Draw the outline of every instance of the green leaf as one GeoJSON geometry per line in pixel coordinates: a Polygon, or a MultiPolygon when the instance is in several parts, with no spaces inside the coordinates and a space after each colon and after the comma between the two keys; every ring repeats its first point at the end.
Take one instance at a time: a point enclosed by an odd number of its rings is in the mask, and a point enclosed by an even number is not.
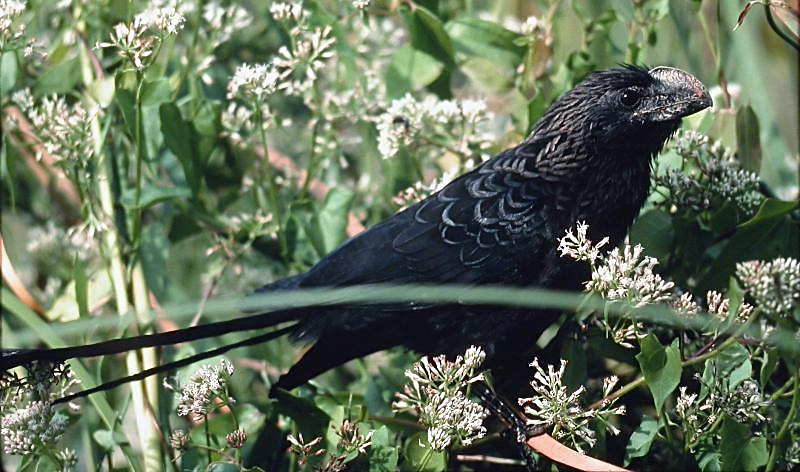
{"type": "Polygon", "coordinates": [[[681,364],[679,351],[675,343],[667,347],[662,346],[653,334],[649,334],[640,340],[641,352],[636,357],[654,400],[657,413],[660,417],[662,407],[667,397],[673,392],[680,382],[681,364]]]}
{"type": "Polygon", "coordinates": [[[51,68],[39,76],[38,80],[34,89],[36,95],[64,94],[70,92],[81,79],[80,61],[76,58],[66,60],[51,68]]]}
{"type": "Polygon", "coordinates": [[[764,359],[760,369],[759,382],[761,386],[766,386],[777,367],[780,356],[777,349],[771,348],[773,349],[767,349],[764,355],[764,359]]]}
{"type": "MultiPolygon", "coordinates": [[[[174,199],[183,198],[187,198],[191,196],[191,192],[188,188],[184,187],[158,188],[153,186],[146,186],[142,188],[138,208],[146,209],[154,205],[174,199]]],[[[129,188],[123,192],[120,199],[120,203],[128,210],[133,210],[137,208],[135,197],[135,189],[129,188]]]]}
{"type": "Polygon", "coordinates": [[[14,51],[6,51],[0,58],[0,97],[8,96],[16,81],[18,73],[17,63],[14,51]]]}
{"type": "Polygon", "coordinates": [[[672,223],[672,218],[662,210],[654,209],[645,213],[637,218],[630,232],[630,236],[632,243],[639,243],[644,247],[647,254],[658,259],[663,262],[667,257],[672,249],[674,238],[674,229],[672,223]]]}
{"type": "Polygon", "coordinates": [[[446,31],[452,40],[456,51],[467,56],[480,57],[489,60],[495,64],[513,69],[520,64],[524,56],[525,48],[514,44],[515,40],[521,36],[520,34],[509,30],[496,23],[471,17],[462,17],[448,22],[445,26],[446,31]]]}
{"type": "Polygon", "coordinates": [[[750,105],[740,108],[736,116],[736,135],[738,158],[743,168],[751,171],[757,173],[761,171],[762,151],[760,141],[760,132],[758,118],[750,105]]]}
{"type": "Polygon", "coordinates": [[[335,249],[339,244],[345,240],[348,221],[349,210],[352,202],[355,195],[353,191],[343,187],[335,187],[330,190],[326,196],[321,209],[317,213],[315,222],[319,228],[325,254],[335,249]]]}
{"type": "Polygon", "coordinates": [[[368,456],[369,458],[369,472],[391,472],[397,470],[398,456],[398,448],[391,443],[389,429],[384,425],[374,431],[368,456]]]}
{"type": "Polygon", "coordinates": [[[94,440],[104,451],[109,452],[113,450],[126,442],[127,440],[123,434],[118,431],[113,432],[106,429],[101,429],[94,432],[91,436],[94,440]]]}
{"type": "MultiPolygon", "coordinates": [[[[773,243],[778,244],[781,240],[775,237],[773,231],[786,216],[798,206],[798,201],[784,201],[773,199],[766,199],[762,204],[756,214],[749,220],[737,226],[736,231],[721,250],[717,258],[708,267],[703,278],[696,288],[696,292],[702,293],[714,289],[722,289],[727,282],[730,274],[734,272],[736,263],[759,258],[773,256],[776,249],[773,243]]],[[[778,247],[777,252],[782,252],[778,247]]]]}
{"type": "Polygon", "coordinates": [[[733,389],[745,380],[751,378],[752,372],[752,365],[749,351],[743,346],[739,344],[734,344],[721,352],[716,359],[716,371],[713,378],[720,379],[727,379],[729,389],[733,389]]]}
{"type": "Polygon", "coordinates": [[[642,421],[632,434],[626,447],[624,462],[625,466],[629,465],[632,459],[645,456],[649,451],[652,444],[656,438],[658,433],[660,424],[657,419],[649,416],[643,416],[642,421]]]}
{"type": "Polygon", "coordinates": [[[762,437],[751,437],[750,427],[739,423],[727,416],[723,422],[720,449],[723,471],[753,471],[766,464],[768,458],[766,438],[762,437]]]}
{"type": "Polygon", "coordinates": [[[721,471],[721,454],[718,452],[704,452],[698,456],[700,457],[696,457],[697,461],[701,471],[706,472],[717,472],[721,471]]]}
{"type": "Polygon", "coordinates": [[[455,51],[452,42],[441,21],[436,15],[429,10],[421,6],[417,6],[410,15],[406,15],[407,22],[409,22],[409,28],[411,35],[411,43],[414,48],[424,52],[432,56],[447,66],[451,66],[455,65],[454,54],[455,51]]]}
{"type": "Polygon", "coordinates": [[[107,107],[114,99],[116,89],[114,76],[110,76],[105,78],[96,80],[91,83],[87,86],[87,90],[90,96],[103,108],[107,107]]]}
{"type": "Polygon", "coordinates": [[[406,93],[420,89],[430,84],[439,76],[443,69],[443,64],[424,52],[406,46],[397,50],[393,56],[386,75],[386,86],[388,95],[393,98],[398,98],[406,93]]]}
{"type": "Polygon", "coordinates": [[[198,194],[200,188],[203,171],[200,161],[200,153],[198,149],[198,136],[191,123],[183,119],[180,109],[172,102],[162,104],[159,109],[161,120],[161,129],[167,146],[173,154],[177,157],[183,168],[185,177],[193,196],[198,194]]]}
{"type": "Polygon", "coordinates": [[[404,451],[407,460],[415,471],[424,472],[436,472],[446,470],[447,458],[446,452],[440,451],[432,451],[428,445],[427,436],[427,432],[423,431],[414,435],[407,439],[404,451]],[[427,462],[424,461],[427,454],[427,462]]]}

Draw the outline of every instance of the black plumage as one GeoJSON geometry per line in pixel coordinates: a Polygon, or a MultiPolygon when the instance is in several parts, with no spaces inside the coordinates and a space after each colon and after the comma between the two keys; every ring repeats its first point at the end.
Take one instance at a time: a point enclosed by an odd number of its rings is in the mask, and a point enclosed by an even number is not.
{"type": "MultiPolygon", "coordinates": [[[[668,67],[644,68],[626,66],[592,74],[553,104],[524,142],[499,154],[448,184],[440,191],[375,226],[342,245],[307,272],[263,287],[259,292],[316,287],[337,287],[367,284],[449,283],[481,285],[532,286],[576,290],[588,274],[586,266],[557,257],[557,239],[578,221],[588,222],[592,240],[608,236],[613,246],[623,239],[648,194],[652,159],[678,127],[682,118],[712,105],[707,89],[689,73],[668,67]]],[[[0,362],[3,370],[36,359],[60,360],[122,351],[152,345],[160,345],[297,320],[290,330],[294,339],[312,345],[299,362],[280,379],[279,386],[290,389],[325,371],[348,360],[400,344],[421,353],[455,353],[475,343],[487,351],[489,365],[501,365],[530,348],[552,318],[548,313],[506,307],[420,304],[410,303],[286,310],[145,337],[123,339],[76,348],[5,353],[0,362]]]]}

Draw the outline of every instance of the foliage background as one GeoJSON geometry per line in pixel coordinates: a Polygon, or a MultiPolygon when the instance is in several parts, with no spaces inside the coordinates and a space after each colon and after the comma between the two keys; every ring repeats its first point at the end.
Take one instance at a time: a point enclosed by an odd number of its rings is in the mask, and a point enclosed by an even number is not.
{"type": "MultiPolygon", "coordinates": [[[[166,37],[153,65],[139,74],[109,48],[95,49],[95,42],[107,41],[114,24],[128,21],[147,6],[144,2],[90,0],[81,2],[30,1],[15,24],[27,24],[25,38],[38,41],[31,56],[8,46],[0,63],[0,97],[4,112],[0,169],[4,247],[22,281],[44,308],[44,322],[21,306],[7,290],[3,292],[2,345],[15,347],[83,343],[117,336],[130,328],[96,325],[93,320],[138,311],[140,328],[186,325],[196,312],[204,323],[230,315],[236,303],[197,305],[198,300],[244,294],[272,280],[305,270],[362,225],[368,227],[398,210],[396,196],[421,179],[426,186],[445,172],[464,167],[482,151],[443,152],[438,144],[454,144],[458,136],[443,135],[433,146],[417,142],[393,158],[382,159],[377,146],[376,123],[392,100],[406,94],[485,99],[493,116],[486,125],[493,138],[489,155],[520,141],[551,102],[592,70],[626,62],[676,66],[690,72],[714,89],[716,109],[688,120],[687,127],[700,130],[736,151],[743,166],[759,173],[766,196],[791,201],[798,197],[798,55],[768,27],[762,8],[755,8],[737,31],[731,31],[745,2],[626,0],[587,2],[462,1],[373,2],[363,14],[348,2],[306,1],[310,28],[330,26],[336,41],[313,89],[305,94],[277,93],[269,100],[273,121],[266,134],[272,158],[278,158],[278,209],[269,197],[263,147],[257,132],[238,137],[222,123],[228,82],[240,64],[269,62],[283,46],[293,45],[294,32],[273,19],[263,1],[241,2],[248,20],[217,45],[215,28],[197,16],[203,0],[186,14],[187,24],[177,35],[166,37]],[[13,93],[29,87],[37,100],[56,93],[97,112],[103,144],[92,158],[77,162],[36,160],[35,143],[13,119],[13,93]],[[369,70],[381,85],[350,104],[353,111],[321,107],[323,94],[365,89],[369,70]],[[106,177],[111,183],[113,215],[104,214],[96,185],[106,177]],[[520,25],[531,15],[541,19],[536,34],[519,35],[520,25]],[[141,130],[136,129],[136,89],[141,83],[141,130]],[[122,292],[115,292],[114,259],[121,263],[122,292]],[[311,172],[321,185],[304,187],[303,171],[311,172]],[[72,323],[83,331],[62,330],[60,323],[72,323]],[[80,228],[81,238],[67,237],[72,227],[80,228]],[[726,83],[731,100],[727,103],[719,83],[726,83]]],[[[292,397],[268,400],[269,385],[300,355],[298,349],[280,340],[229,353],[237,369],[230,385],[250,440],[242,450],[245,465],[262,464],[268,470],[296,469],[296,457],[286,454],[288,432],[323,436],[329,450],[339,441],[329,428],[347,417],[362,419],[374,433],[369,470],[414,465],[414,418],[396,417],[389,406],[414,355],[397,350],[356,361],[324,375],[292,397]]],[[[696,293],[727,288],[736,261],[797,255],[797,220],[787,210],[737,238],[750,215],[727,211],[723,201],[707,212],[664,211],[655,196],[633,229],[632,238],[663,264],[665,277],[696,293]]],[[[106,395],[110,410],[121,414],[112,434],[101,407],[85,402],[61,443],[79,451],[79,468],[127,468],[129,463],[147,463],[148,445],[141,444],[128,389],[122,387],[106,395]]],[[[574,387],[601,378],[610,368],[628,381],[637,375],[636,351],[619,352],[597,337],[559,340],[571,367],[568,383],[574,387]]],[[[639,389],[624,400],[629,407],[621,437],[601,442],[591,453],[622,464],[629,436],[653,407],[646,390],[639,389]]],[[[160,352],[158,362],[178,358],[243,337],[228,335],[160,352]]],[[[124,363],[108,359],[87,362],[86,380],[109,379],[125,374],[124,363]]],[[[174,395],[161,391],[159,417],[163,429],[193,427],[174,415],[174,395]]],[[[642,468],[674,456],[673,443],[666,438],[633,465],[642,468]]],[[[228,415],[218,415],[210,421],[212,434],[222,437],[230,428],[228,415]]],[[[515,457],[497,437],[476,450],[515,457]]],[[[182,467],[204,466],[204,455],[194,452],[181,458],[182,467]]],[[[698,467],[689,453],[670,465],[698,467]]],[[[777,371],[783,381],[792,376],[791,362],[777,371]]],[[[673,163],[677,156],[670,150],[661,159],[673,163]]]]}

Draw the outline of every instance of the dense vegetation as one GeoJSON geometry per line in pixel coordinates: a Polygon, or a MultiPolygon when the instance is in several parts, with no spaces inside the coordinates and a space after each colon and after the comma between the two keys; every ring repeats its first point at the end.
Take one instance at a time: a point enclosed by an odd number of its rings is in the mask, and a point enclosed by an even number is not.
{"type": "MultiPolygon", "coordinates": [[[[800,282],[798,204],[797,14],[788,1],[768,7],[721,0],[487,1],[468,0],[259,2],[86,0],[69,2],[0,0],[0,72],[3,281],[2,347],[65,346],[235,317],[240,296],[268,282],[305,270],[342,241],[435,190],[449,179],[524,138],[550,103],[589,73],[621,62],[682,67],[711,87],[716,106],[691,118],[654,164],[653,190],[624,247],[613,249],[585,239],[585,226],[576,227],[562,239],[562,256],[585,260],[594,269],[584,294],[558,294],[533,290],[444,288],[434,292],[440,300],[489,300],[564,310],[565,315],[538,340],[542,355],[532,360],[530,398],[519,399],[530,421],[573,449],[631,469],[780,470],[800,465],[800,282]]],[[[175,347],[54,366],[30,366],[1,377],[3,464],[23,470],[173,469],[356,470],[490,470],[521,466],[518,455],[470,395],[469,382],[486,377],[479,345],[457,359],[425,358],[397,349],[344,365],[292,393],[268,397],[271,384],[302,352],[284,339],[234,350],[217,359],[61,406],[49,403],[65,393],[246,338],[245,333],[175,347]]],[[[332,297],[365,297],[353,291],[264,297],[273,306],[321,303],[332,297]]],[[[374,299],[432,297],[431,291],[390,288],[368,294],[374,299]]],[[[541,468],[556,467],[545,457],[537,457],[541,468]]]]}

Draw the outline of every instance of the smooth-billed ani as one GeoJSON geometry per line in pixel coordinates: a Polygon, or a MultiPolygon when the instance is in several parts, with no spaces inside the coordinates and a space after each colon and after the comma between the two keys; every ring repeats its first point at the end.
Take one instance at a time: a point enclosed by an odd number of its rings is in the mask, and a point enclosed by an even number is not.
{"type": "MultiPolygon", "coordinates": [[[[645,68],[625,66],[594,73],[559,99],[548,110],[524,142],[497,155],[453,181],[438,192],[349,240],[306,272],[262,287],[258,292],[384,283],[531,286],[576,290],[588,274],[586,266],[557,256],[557,239],[580,220],[588,223],[593,241],[608,236],[612,247],[622,241],[648,195],[652,160],[679,125],[682,118],[712,105],[705,86],[687,72],[668,67],[645,68]]],[[[153,335],[121,339],[79,347],[5,352],[0,360],[2,371],[35,360],[59,360],[120,352],[147,346],[163,345],[296,321],[292,326],[276,331],[274,336],[286,333],[311,346],[277,385],[289,390],[339,364],[398,344],[422,353],[457,353],[474,343],[486,349],[488,366],[500,366],[528,350],[553,318],[549,312],[505,307],[396,303],[366,306],[334,306],[277,311],[153,335]]]]}

